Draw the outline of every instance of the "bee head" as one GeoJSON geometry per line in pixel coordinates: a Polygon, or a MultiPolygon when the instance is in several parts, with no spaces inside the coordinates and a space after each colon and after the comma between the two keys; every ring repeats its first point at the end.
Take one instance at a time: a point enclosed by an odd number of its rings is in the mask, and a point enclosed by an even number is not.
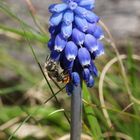
{"type": "Polygon", "coordinates": [[[46,59],[45,68],[47,71],[52,71],[56,69],[56,62],[54,62],[54,61],[50,59],[46,59]]]}

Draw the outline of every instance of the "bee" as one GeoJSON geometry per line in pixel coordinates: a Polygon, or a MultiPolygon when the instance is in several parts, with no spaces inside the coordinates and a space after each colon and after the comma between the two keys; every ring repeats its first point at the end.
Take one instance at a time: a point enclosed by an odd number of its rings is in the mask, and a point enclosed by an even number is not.
{"type": "Polygon", "coordinates": [[[66,84],[70,82],[70,77],[68,71],[63,70],[58,62],[55,61],[50,58],[50,56],[47,56],[45,64],[44,68],[45,66],[45,72],[54,82],[54,80],[58,82],[65,83],[66,84]]]}

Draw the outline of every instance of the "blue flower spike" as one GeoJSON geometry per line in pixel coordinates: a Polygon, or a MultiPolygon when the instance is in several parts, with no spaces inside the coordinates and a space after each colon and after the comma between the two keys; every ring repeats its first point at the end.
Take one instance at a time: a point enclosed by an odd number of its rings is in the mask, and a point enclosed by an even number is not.
{"type": "Polygon", "coordinates": [[[101,40],[104,36],[104,34],[103,30],[98,23],[100,19],[93,11],[95,6],[95,0],[62,0],[62,3],[58,4],[53,4],[49,7],[49,11],[52,15],[49,21],[50,24],[49,31],[51,38],[48,43],[48,46],[51,52],[50,58],[54,61],[58,62],[57,63],[63,70],[68,72],[70,79],[66,86],[66,90],[69,95],[72,93],[73,87],[78,85],[82,83],[83,79],[88,87],[93,87],[94,85],[94,78],[98,76],[98,71],[96,67],[94,62],[96,58],[104,54],[104,46],[101,40]]]}

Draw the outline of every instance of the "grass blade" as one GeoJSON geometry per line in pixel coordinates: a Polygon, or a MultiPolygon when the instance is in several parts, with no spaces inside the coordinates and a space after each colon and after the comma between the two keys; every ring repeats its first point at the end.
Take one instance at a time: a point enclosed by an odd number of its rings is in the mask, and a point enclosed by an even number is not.
{"type": "Polygon", "coordinates": [[[48,41],[48,37],[44,35],[42,35],[38,33],[31,31],[26,31],[28,30],[23,31],[19,29],[15,29],[10,27],[8,27],[4,25],[0,24],[0,30],[4,32],[11,32],[16,34],[24,38],[25,36],[29,38],[28,39],[32,40],[36,40],[40,42],[45,43],[48,41]]]}
{"type": "MultiPolygon", "coordinates": [[[[97,140],[103,140],[103,139],[100,126],[99,125],[98,121],[95,115],[93,108],[90,106],[84,105],[84,110],[86,114],[87,119],[90,126],[91,131],[94,139],[97,140]]],[[[85,100],[89,103],[91,103],[91,99],[90,94],[85,84],[83,84],[83,96],[84,100],[85,100]]]]}

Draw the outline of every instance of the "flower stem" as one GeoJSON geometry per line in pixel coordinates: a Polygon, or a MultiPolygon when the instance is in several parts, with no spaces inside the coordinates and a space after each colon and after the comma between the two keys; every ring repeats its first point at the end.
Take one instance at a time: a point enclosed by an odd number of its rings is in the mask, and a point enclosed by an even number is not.
{"type": "Polygon", "coordinates": [[[82,108],[82,96],[81,89],[81,85],[77,86],[74,86],[74,87],[71,99],[71,136],[70,140],[81,140],[81,132],[82,128],[81,130],[82,124],[81,126],[82,122],[81,124],[82,108]]]}

